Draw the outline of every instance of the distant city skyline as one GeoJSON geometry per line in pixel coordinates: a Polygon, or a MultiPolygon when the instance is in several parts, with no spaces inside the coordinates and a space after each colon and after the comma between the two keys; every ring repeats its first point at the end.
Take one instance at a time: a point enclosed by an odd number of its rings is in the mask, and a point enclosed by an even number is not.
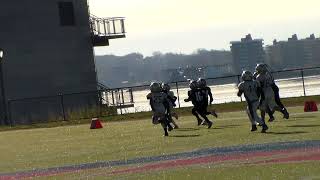
{"type": "Polygon", "coordinates": [[[145,56],[150,56],[154,52],[159,51],[163,53],[171,52],[189,54],[200,48],[223,50],[230,50],[230,41],[238,40],[246,34],[251,33],[253,38],[264,39],[264,45],[271,45],[274,39],[281,40],[285,40],[293,34],[297,34],[301,38],[305,38],[314,33],[316,37],[320,36],[320,25],[318,22],[320,18],[320,14],[317,8],[320,4],[318,0],[292,1],[284,0],[280,1],[274,0],[265,1],[245,0],[241,1],[229,0],[222,1],[210,0],[188,0],[190,1],[177,0],[173,2],[169,0],[122,0],[116,1],[94,0],[89,0],[90,12],[100,17],[105,17],[122,16],[126,17],[126,22],[127,38],[112,41],[110,46],[95,49],[96,55],[112,54],[119,55],[123,55],[135,52],[141,53],[145,56]]]}

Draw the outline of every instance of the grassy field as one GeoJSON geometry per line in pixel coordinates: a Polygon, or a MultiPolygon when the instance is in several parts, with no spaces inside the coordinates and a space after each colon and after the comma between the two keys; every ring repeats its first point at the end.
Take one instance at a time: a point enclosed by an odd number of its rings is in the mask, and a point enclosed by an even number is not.
{"type": "MultiPolygon", "coordinates": [[[[36,178],[37,180],[46,179],[57,179],[61,180],[76,179],[95,179],[99,180],[106,179],[113,179],[130,180],[132,179],[147,180],[209,180],[213,179],[222,180],[320,180],[319,162],[307,162],[305,163],[295,163],[268,165],[239,166],[223,167],[216,167],[209,164],[207,165],[195,166],[184,168],[175,169],[163,171],[158,171],[146,172],[138,174],[130,174],[115,176],[108,176],[101,174],[92,178],[87,174],[93,174],[98,172],[90,171],[64,175],[47,177],[45,178],[36,178]]],[[[108,170],[103,171],[107,172],[108,170]]]]}
{"type": "MultiPolygon", "coordinates": [[[[126,175],[116,176],[118,177],[98,176],[93,179],[129,179],[150,180],[148,179],[156,180],[160,179],[171,180],[181,179],[186,180],[208,180],[215,179],[219,180],[223,179],[236,180],[272,180],[270,179],[279,180],[290,180],[297,179],[316,180],[320,180],[319,162],[307,162],[309,163],[287,164],[268,165],[254,166],[245,166],[221,167],[217,167],[210,165],[206,165],[184,168],[170,170],[164,171],[154,171],[151,173],[146,173],[126,175]]],[[[74,175],[72,175],[67,178],[66,176],[60,176],[59,179],[67,179],[70,177],[77,177],[74,175]]]]}
{"type": "MultiPolygon", "coordinates": [[[[197,149],[247,144],[258,144],[285,141],[320,140],[320,113],[303,113],[303,107],[293,107],[288,109],[291,113],[291,120],[284,120],[278,115],[275,122],[269,124],[269,133],[263,134],[258,132],[250,133],[250,125],[245,112],[228,112],[219,114],[212,129],[196,126],[196,120],[191,116],[183,116],[177,121],[182,128],[170,133],[170,137],[163,137],[161,126],[152,126],[150,118],[137,121],[104,122],[104,129],[94,130],[89,130],[89,124],[59,127],[4,131],[0,132],[0,151],[5,153],[0,153],[0,173],[6,173],[71,165],[104,161],[133,159],[133,158],[168,154],[191,151],[197,149]]],[[[279,179],[287,177],[290,173],[294,180],[305,176],[320,176],[319,162],[306,162],[297,164],[287,164],[247,166],[210,167],[210,165],[194,166],[138,174],[113,176],[107,177],[114,179],[224,179],[242,177],[238,179],[279,179]],[[277,177],[273,178],[264,177],[272,172],[277,173],[277,177]]],[[[78,179],[80,175],[89,178],[93,170],[76,173],[65,174],[43,178],[61,179],[78,179]]]]}

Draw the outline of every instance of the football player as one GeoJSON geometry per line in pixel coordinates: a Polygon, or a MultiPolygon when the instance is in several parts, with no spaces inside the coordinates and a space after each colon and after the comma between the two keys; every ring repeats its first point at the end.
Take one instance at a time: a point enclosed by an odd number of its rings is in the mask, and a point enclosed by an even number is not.
{"type": "MultiPolygon", "coordinates": [[[[270,78],[272,83],[271,84],[271,88],[272,88],[274,93],[274,97],[276,104],[280,107],[282,111],[281,111],[283,114],[283,118],[288,119],[289,119],[289,114],[287,110],[281,101],[279,93],[279,87],[277,86],[271,73],[271,69],[267,64],[263,64],[264,71],[263,69],[263,71],[267,73],[270,78]]],[[[275,119],[271,119],[272,122],[275,119]]]]}
{"type": "Polygon", "coordinates": [[[174,129],[178,129],[179,127],[173,119],[172,116],[176,118],[174,119],[178,119],[178,117],[177,113],[174,112],[174,107],[176,106],[175,101],[178,99],[176,98],[178,97],[174,96],[174,92],[169,90],[172,88],[166,83],[162,83],[162,92],[166,94],[169,100],[169,107],[167,113],[168,120],[174,125],[174,129]]]}
{"type": "Polygon", "coordinates": [[[197,81],[192,80],[189,85],[190,89],[188,92],[188,98],[183,100],[186,102],[187,102],[191,101],[193,105],[192,114],[197,117],[198,125],[200,125],[202,124],[202,120],[199,116],[199,115],[203,118],[204,118],[205,123],[208,125],[208,128],[211,128],[213,123],[207,118],[207,113],[206,109],[202,108],[205,106],[203,105],[204,97],[200,89],[198,88],[197,81]]]}
{"type": "Polygon", "coordinates": [[[268,111],[272,111],[270,112],[274,113],[274,111],[278,111],[282,113],[286,119],[289,118],[289,115],[286,110],[277,105],[276,101],[275,100],[275,93],[272,87],[273,86],[275,85],[273,77],[271,75],[266,69],[264,64],[258,64],[256,67],[256,71],[258,74],[257,78],[256,79],[260,84],[263,91],[264,97],[264,98],[261,102],[261,116],[264,120],[265,118],[265,113],[268,111]]]}
{"type": "Polygon", "coordinates": [[[210,112],[207,111],[209,101],[211,106],[211,103],[212,105],[213,99],[212,93],[210,87],[208,87],[205,79],[199,78],[197,82],[199,88],[203,97],[202,107],[200,107],[204,109],[202,110],[206,112],[206,115],[208,115],[210,114],[217,118],[218,116],[214,109],[210,112]],[[209,99],[208,97],[209,95],[209,99]]]}
{"type": "Polygon", "coordinates": [[[243,81],[238,85],[238,89],[239,89],[237,94],[240,98],[241,97],[243,93],[247,103],[247,113],[249,118],[251,122],[251,130],[252,132],[257,130],[257,123],[259,123],[262,127],[262,131],[260,132],[264,133],[268,130],[268,126],[266,125],[264,120],[259,117],[257,113],[257,109],[259,108],[260,101],[259,103],[260,97],[264,98],[262,90],[258,82],[254,80],[253,79],[253,74],[249,71],[243,71],[241,77],[243,81]]]}
{"type": "MultiPolygon", "coordinates": [[[[269,107],[266,107],[266,113],[268,114],[269,118],[269,120],[267,121],[271,122],[275,120],[274,116],[274,112],[271,111],[269,107]]],[[[257,76],[259,75],[257,71],[255,71],[253,75],[253,79],[256,80],[257,76]]]]}
{"type": "Polygon", "coordinates": [[[170,131],[173,129],[167,117],[167,113],[169,108],[169,101],[170,101],[165,93],[161,92],[161,85],[158,83],[154,83],[153,81],[150,86],[150,90],[151,92],[147,95],[147,99],[151,100],[150,101],[150,105],[153,113],[152,120],[153,124],[157,124],[161,123],[162,126],[164,130],[164,136],[169,136],[168,131],[170,131]]]}

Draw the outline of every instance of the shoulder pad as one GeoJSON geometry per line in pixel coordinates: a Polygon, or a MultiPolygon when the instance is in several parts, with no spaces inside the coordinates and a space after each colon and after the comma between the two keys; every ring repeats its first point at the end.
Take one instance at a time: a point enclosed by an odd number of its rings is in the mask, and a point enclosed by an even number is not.
{"type": "Polygon", "coordinates": [[[147,99],[150,99],[152,97],[152,93],[148,93],[150,94],[147,94],[146,98],[147,96],[147,99]]]}

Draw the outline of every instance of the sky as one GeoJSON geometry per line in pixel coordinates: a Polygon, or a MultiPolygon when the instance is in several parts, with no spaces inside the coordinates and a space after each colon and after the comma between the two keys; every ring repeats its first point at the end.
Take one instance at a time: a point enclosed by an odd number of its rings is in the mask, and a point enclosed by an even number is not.
{"type": "Polygon", "coordinates": [[[165,53],[169,52],[178,53],[190,54],[201,48],[207,49],[226,50],[230,50],[230,41],[235,41],[239,40],[247,34],[251,33],[253,38],[264,39],[264,45],[270,45],[274,39],[281,40],[286,40],[293,34],[297,34],[299,38],[305,38],[313,33],[318,37],[320,36],[320,12],[318,8],[320,5],[320,0],[214,0],[112,0],[88,0],[90,9],[90,13],[100,17],[126,17],[125,24],[127,33],[126,38],[110,40],[110,46],[95,48],[95,55],[113,54],[116,55],[124,55],[135,52],[141,53],[145,56],[149,56],[158,51],[165,53]]]}

